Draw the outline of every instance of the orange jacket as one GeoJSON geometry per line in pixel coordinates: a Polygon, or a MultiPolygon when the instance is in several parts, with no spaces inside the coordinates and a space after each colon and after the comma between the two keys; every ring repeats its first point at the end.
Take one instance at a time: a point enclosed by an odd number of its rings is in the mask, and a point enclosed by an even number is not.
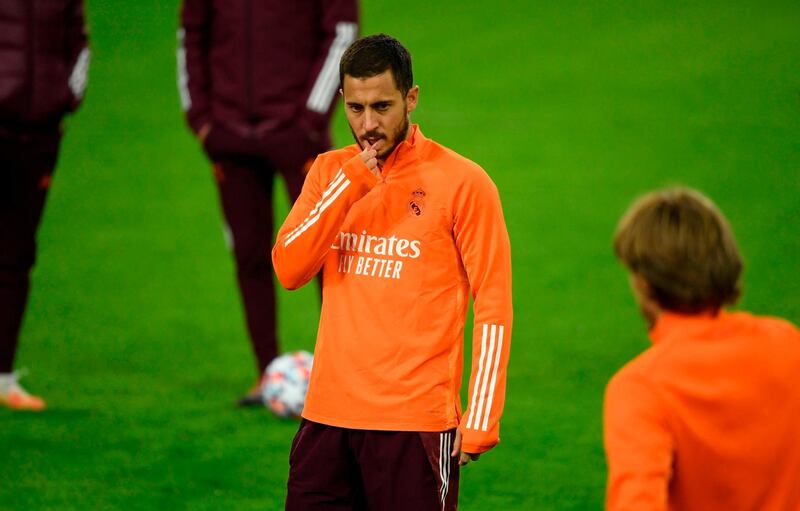
{"type": "Polygon", "coordinates": [[[463,435],[463,451],[475,453],[485,452],[498,442],[500,417],[504,402],[512,317],[510,248],[498,191],[481,167],[423,136],[415,124],[408,140],[402,142],[386,160],[381,179],[376,179],[358,155],[361,150],[356,144],[320,155],[310,169],[301,194],[279,232],[272,256],[277,277],[287,289],[299,288],[323,268],[323,301],[312,374],[303,416],[315,422],[355,429],[414,431],[442,431],[458,425],[463,435]],[[471,287],[474,305],[473,356],[468,405],[462,422],[459,394],[463,360],[463,332],[471,287]]]}
{"type": "Polygon", "coordinates": [[[659,318],[651,334],[654,345],[619,371],[608,384],[605,407],[605,443],[609,469],[607,493],[607,510],[723,510],[800,511],[800,333],[793,325],[778,319],[753,317],[747,313],[723,313],[716,316],[682,316],[668,313],[659,318]]]}

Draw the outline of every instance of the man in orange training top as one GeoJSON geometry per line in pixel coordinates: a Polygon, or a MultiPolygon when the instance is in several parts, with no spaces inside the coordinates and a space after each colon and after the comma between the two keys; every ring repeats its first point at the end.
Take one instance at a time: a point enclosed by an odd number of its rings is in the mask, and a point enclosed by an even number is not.
{"type": "Polygon", "coordinates": [[[357,144],[319,155],[308,174],[301,194],[279,232],[272,256],[278,278],[286,288],[297,289],[323,270],[323,301],[313,369],[301,425],[292,447],[286,508],[290,510],[329,509],[436,510],[457,508],[458,466],[476,458],[499,442],[499,419],[503,408],[512,319],[510,245],[497,189],[480,166],[425,137],[409,119],[418,102],[419,88],[413,85],[411,55],[395,38],[377,34],[356,41],[342,54],[340,76],[346,116],[357,144]],[[468,405],[462,413],[459,395],[463,357],[463,332],[470,290],[474,300],[473,352],[468,405]]]}
{"type": "Polygon", "coordinates": [[[733,510],[787,511],[800,509],[800,385],[796,384],[800,362],[800,331],[784,320],[722,310],[738,298],[742,262],[729,225],[711,201],[696,191],[678,188],[652,193],[638,200],[623,217],[614,238],[615,253],[629,270],[633,292],[650,328],[652,346],[618,372],[608,385],[605,403],[605,445],[609,468],[606,505],[609,510],[733,510]]]}

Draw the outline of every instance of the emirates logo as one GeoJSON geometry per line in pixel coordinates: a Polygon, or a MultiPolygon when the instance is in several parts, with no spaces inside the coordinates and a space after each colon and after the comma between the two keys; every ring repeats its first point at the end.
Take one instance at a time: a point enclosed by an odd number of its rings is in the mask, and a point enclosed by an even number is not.
{"type": "Polygon", "coordinates": [[[410,200],[408,206],[410,215],[418,217],[422,215],[424,211],[425,203],[425,199],[426,193],[421,189],[417,189],[412,192],[410,200]]]}

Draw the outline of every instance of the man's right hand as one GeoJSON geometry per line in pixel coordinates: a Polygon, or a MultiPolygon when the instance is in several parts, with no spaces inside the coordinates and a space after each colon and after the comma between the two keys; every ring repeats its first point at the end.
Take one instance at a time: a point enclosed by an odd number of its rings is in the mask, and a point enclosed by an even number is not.
{"type": "Polygon", "coordinates": [[[377,152],[374,148],[374,144],[365,147],[363,151],[359,155],[362,160],[373,174],[378,178],[380,178],[380,170],[378,166],[377,152]]]}
{"type": "Polygon", "coordinates": [[[459,457],[458,462],[460,466],[465,465],[472,461],[476,461],[480,458],[480,454],[471,453],[467,453],[461,450],[462,440],[462,434],[460,430],[456,430],[455,438],[454,440],[453,449],[451,453],[451,457],[459,457]]]}

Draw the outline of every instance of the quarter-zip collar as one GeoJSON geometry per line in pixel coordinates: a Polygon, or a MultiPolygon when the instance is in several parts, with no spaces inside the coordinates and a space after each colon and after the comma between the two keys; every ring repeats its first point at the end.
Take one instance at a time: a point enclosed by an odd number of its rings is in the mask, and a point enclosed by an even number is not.
{"type": "Polygon", "coordinates": [[[412,124],[409,128],[410,132],[408,137],[396,147],[386,160],[381,170],[382,179],[386,180],[392,170],[397,167],[402,167],[410,163],[416,162],[419,158],[419,154],[427,140],[420,130],[418,124],[412,124]]]}
{"type": "Polygon", "coordinates": [[[654,326],[649,332],[649,336],[654,345],[666,340],[677,334],[683,336],[708,329],[717,324],[728,317],[728,313],[721,309],[716,315],[709,312],[691,315],[666,311],[661,313],[654,326]]]}

